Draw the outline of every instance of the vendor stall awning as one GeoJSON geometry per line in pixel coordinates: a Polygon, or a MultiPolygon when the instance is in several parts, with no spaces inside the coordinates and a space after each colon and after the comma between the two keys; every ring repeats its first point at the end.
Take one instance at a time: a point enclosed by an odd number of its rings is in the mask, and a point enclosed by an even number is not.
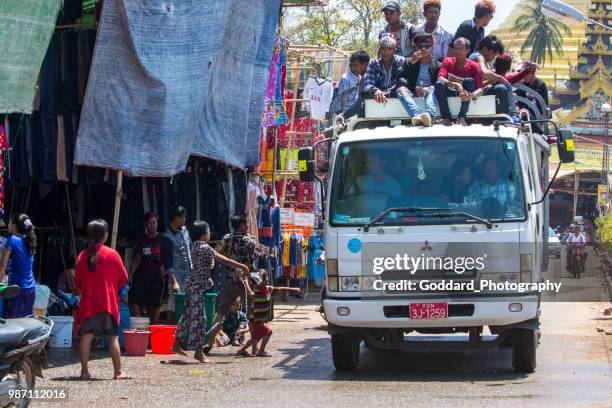
{"type": "Polygon", "coordinates": [[[0,112],[29,114],[33,111],[37,80],[42,63],[54,29],[57,16],[62,4],[62,0],[0,0],[0,112]]]}
{"type": "Polygon", "coordinates": [[[75,164],[117,169],[134,176],[165,177],[183,171],[190,155],[210,158],[240,167],[258,162],[260,126],[264,94],[280,7],[280,0],[250,0],[248,8],[242,0],[208,0],[200,2],[164,2],[144,0],[136,2],[105,1],[98,31],[98,37],[80,124],[75,157],[75,164]]]}

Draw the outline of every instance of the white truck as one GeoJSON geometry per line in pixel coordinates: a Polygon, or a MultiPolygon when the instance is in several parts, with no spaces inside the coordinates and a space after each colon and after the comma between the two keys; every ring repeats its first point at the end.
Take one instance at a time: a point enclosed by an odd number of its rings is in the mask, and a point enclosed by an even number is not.
{"type": "MultiPolygon", "coordinates": [[[[548,167],[549,145],[556,136],[561,162],[573,162],[573,140],[570,132],[563,130],[549,136],[532,133],[530,124],[512,125],[485,105],[493,103],[485,97],[467,113],[471,126],[412,127],[398,102],[391,99],[385,106],[367,100],[366,118],[349,120],[340,134],[336,125],[325,149],[320,145],[300,151],[300,177],[308,182],[316,178],[325,184],[324,218],[326,277],[322,300],[331,340],[333,362],[338,370],[358,369],[361,341],[371,347],[390,350],[439,350],[512,346],[512,364],[516,371],[531,372],[536,368],[536,350],[539,338],[540,292],[528,289],[522,293],[497,286],[504,283],[537,283],[542,281],[542,270],[547,268],[548,206],[548,167]],[[481,265],[459,265],[457,259],[481,256],[481,265]],[[451,260],[449,265],[426,264],[425,258],[451,260]],[[482,282],[491,286],[476,292],[482,282]],[[482,334],[486,326],[491,334],[482,334]]],[[[451,108],[456,111],[459,101],[451,101],[451,108]]]]}

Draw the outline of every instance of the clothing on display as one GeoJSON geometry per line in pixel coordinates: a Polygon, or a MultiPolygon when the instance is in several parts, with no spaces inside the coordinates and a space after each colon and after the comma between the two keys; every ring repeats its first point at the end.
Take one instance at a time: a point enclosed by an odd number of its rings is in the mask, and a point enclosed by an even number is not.
{"type": "Polygon", "coordinates": [[[286,77],[286,67],[287,53],[289,45],[288,41],[282,38],[277,38],[275,42],[272,61],[270,68],[264,101],[265,105],[262,122],[263,127],[279,126],[288,122],[289,118],[283,107],[283,100],[286,77]]]}
{"type": "Polygon", "coordinates": [[[321,255],[324,249],[324,238],[317,233],[313,235],[308,238],[308,258],[307,263],[308,275],[308,279],[314,280],[321,287],[325,278],[325,268],[323,264],[318,264],[317,260],[321,255]]]}
{"type": "Polygon", "coordinates": [[[305,256],[304,252],[307,248],[307,240],[306,242],[302,233],[287,233],[289,232],[283,234],[282,257],[282,276],[291,279],[304,279],[307,275],[307,256],[305,256]]]}
{"type": "Polygon", "coordinates": [[[325,119],[331,103],[333,95],[333,86],[332,81],[326,78],[319,78],[311,76],[308,80],[304,89],[304,98],[309,101],[308,106],[309,104],[310,117],[317,120],[325,119]]]}

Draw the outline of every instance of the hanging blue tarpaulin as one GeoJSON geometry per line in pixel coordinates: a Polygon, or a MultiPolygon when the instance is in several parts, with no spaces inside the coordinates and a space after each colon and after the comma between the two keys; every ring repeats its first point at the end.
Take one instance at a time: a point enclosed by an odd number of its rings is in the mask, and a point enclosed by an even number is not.
{"type": "Polygon", "coordinates": [[[33,111],[37,80],[44,57],[54,30],[57,16],[62,5],[62,0],[0,0],[0,112],[7,113],[15,112],[28,114],[33,111]]]}
{"type": "Polygon", "coordinates": [[[99,27],[97,41],[79,128],[75,158],[75,164],[117,169],[134,176],[167,177],[183,171],[190,154],[215,159],[241,168],[258,161],[260,123],[268,68],[271,59],[281,0],[169,0],[165,2],[149,0],[105,0],[99,27]]]}

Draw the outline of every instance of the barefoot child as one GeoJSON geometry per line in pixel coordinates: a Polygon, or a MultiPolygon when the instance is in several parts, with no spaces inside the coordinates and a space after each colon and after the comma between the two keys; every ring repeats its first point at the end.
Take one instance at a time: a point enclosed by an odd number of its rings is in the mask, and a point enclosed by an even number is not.
{"type": "Polygon", "coordinates": [[[271,357],[272,355],[265,349],[270,338],[273,332],[268,322],[271,298],[274,293],[279,291],[300,293],[300,288],[278,287],[269,286],[268,275],[266,271],[259,271],[261,272],[251,274],[251,278],[254,283],[254,295],[251,308],[249,308],[250,312],[250,323],[251,339],[238,350],[237,355],[246,357],[251,355],[246,351],[249,347],[254,346],[254,350],[257,350],[256,345],[261,341],[258,351],[255,351],[254,355],[260,357],[271,357]]]}

